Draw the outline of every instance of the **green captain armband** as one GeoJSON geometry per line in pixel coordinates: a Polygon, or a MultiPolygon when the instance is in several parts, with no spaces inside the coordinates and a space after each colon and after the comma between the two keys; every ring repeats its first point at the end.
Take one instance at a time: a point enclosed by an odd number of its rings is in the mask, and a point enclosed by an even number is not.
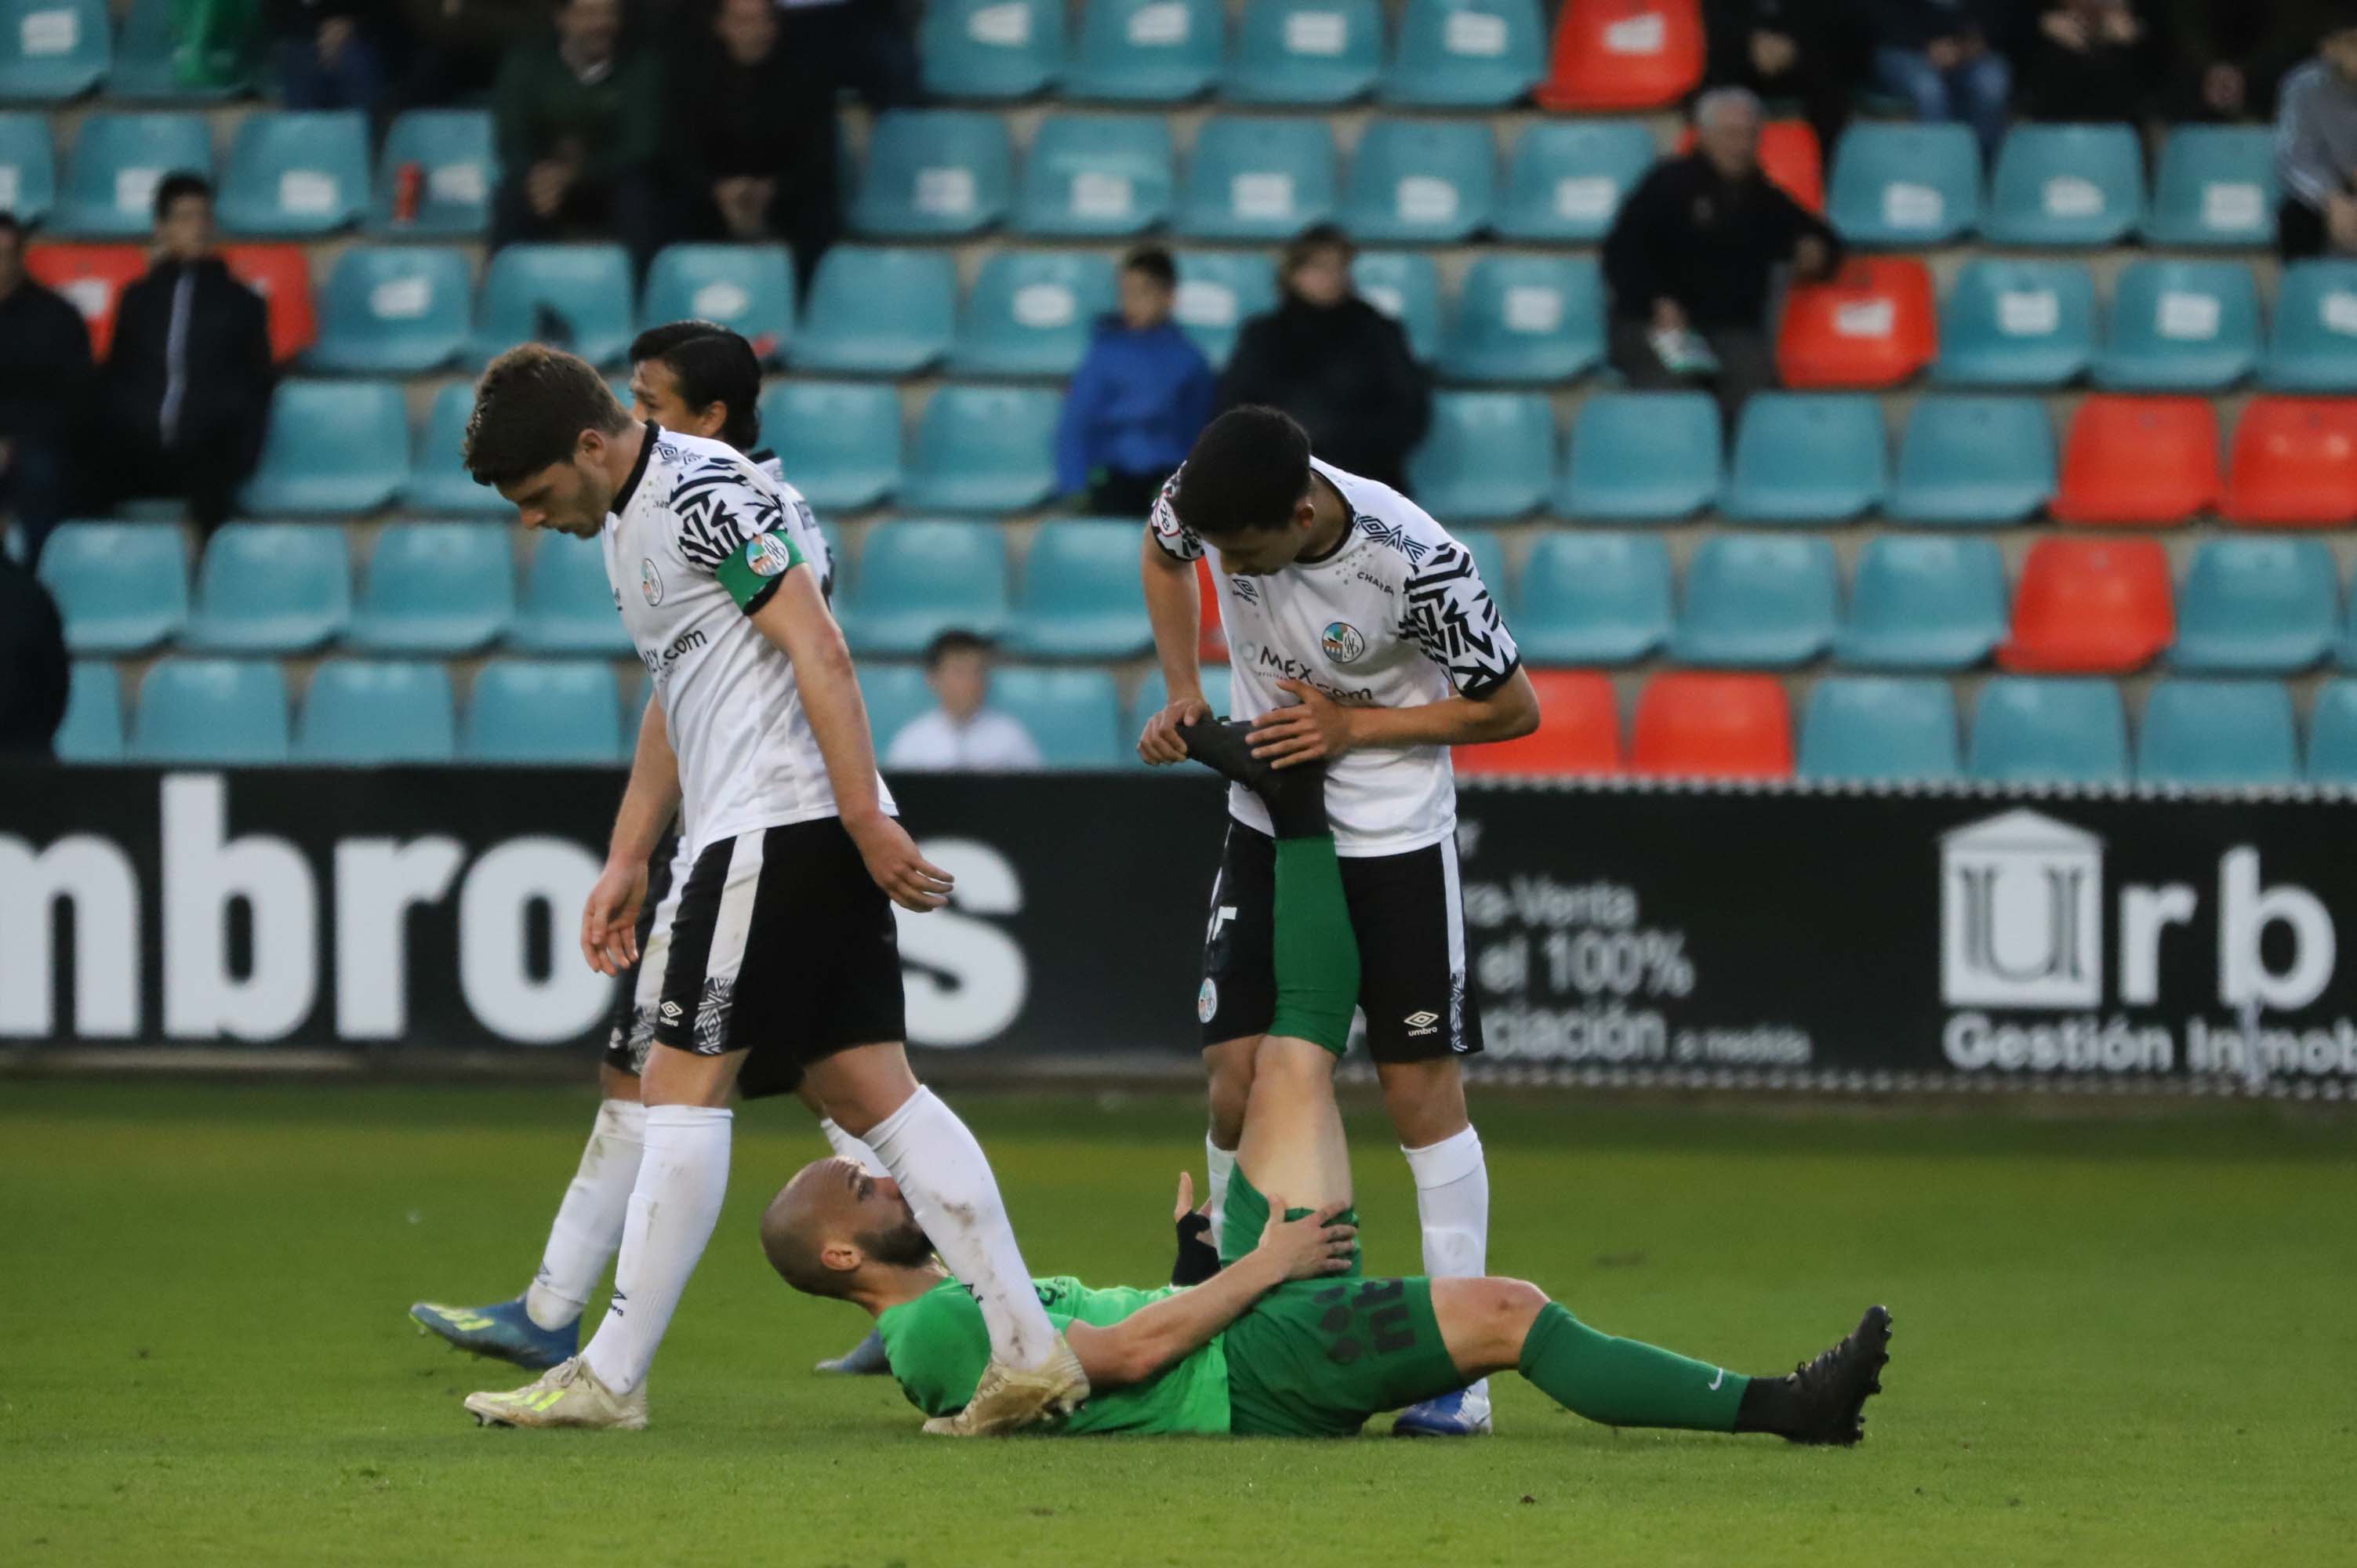
{"type": "Polygon", "coordinates": [[[715,576],[746,615],[755,614],[768,600],[784,574],[806,559],[791,538],[780,532],[762,532],[720,561],[715,576]]]}

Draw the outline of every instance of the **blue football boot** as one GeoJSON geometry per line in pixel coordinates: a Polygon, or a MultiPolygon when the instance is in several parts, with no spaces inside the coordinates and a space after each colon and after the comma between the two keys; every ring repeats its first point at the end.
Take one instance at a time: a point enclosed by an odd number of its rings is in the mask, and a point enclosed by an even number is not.
{"type": "Polygon", "coordinates": [[[1492,1431],[1491,1406],[1486,1379],[1466,1389],[1426,1401],[1401,1412],[1392,1428],[1394,1435],[1422,1437],[1461,1437],[1487,1435],[1492,1431]]]}
{"type": "Polygon", "coordinates": [[[573,1358],[578,1351],[578,1319],[555,1331],[542,1329],[528,1316],[522,1295],[510,1301],[484,1306],[462,1307],[429,1303],[414,1304],[408,1314],[421,1327],[473,1354],[500,1359],[529,1370],[544,1370],[573,1358]]]}

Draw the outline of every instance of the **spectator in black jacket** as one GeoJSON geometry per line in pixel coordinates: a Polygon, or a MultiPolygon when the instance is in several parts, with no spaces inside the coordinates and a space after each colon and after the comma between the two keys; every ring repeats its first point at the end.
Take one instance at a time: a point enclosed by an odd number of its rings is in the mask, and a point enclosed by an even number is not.
{"type": "Polygon", "coordinates": [[[2011,65],[2000,50],[2007,33],[2000,0],[1862,0],[1863,16],[1873,45],[1873,75],[1880,89],[1908,101],[1920,122],[1963,122],[1973,128],[1986,157],[1994,161],[2006,130],[2012,83],[2011,65]]]}
{"type": "Polygon", "coordinates": [[[1339,228],[1318,224],[1288,246],[1279,271],[1284,296],[1277,308],[1245,323],[1217,392],[1218,409],[1259,403],[1280,408],[1305,426],[1317,456],[1340,468],[1405,490],[1405,459],[1425,434],[1430,419],[1430,389],[1399,325],[1357,295],[1351,280],[1352,246],[1339,228]]]}
{"type": "Polygon", "coordinates": [[[385,75],[382,26],[375,0],[264,0],[264,17],[272,36],[272,48],[285,106],[291,110],[360,110],[374,119],[384,93],[385,75]]]}
{"type": "Polygon", "coordinates": [[[1728,87],[1706,93],[1696,104],[1697,145],[1693,154],[1660,163],[1624,201],[1604,247],[1603,264],[1611,301],[1611,360],[1636,387],[1660,389],[1704,381],[1713,383],[1731,422],[1746,398],[1776,381],[1767,317],[1772,273],[1787,261],[1806,282],[1829,277],[1841,260],[1840,242],[1827,225],[1765,177],[1757,160],[1761,106],[1747,90],[1728,87]]]}
{"type": "Polygon", "coordinates": [[[1705,77],[1706,86],[1740,86],[1764,96],[1797,98],[1828,162],[1849,116],[1853,93],[1863,73],[1863,63],[1846,8],[1837,0],[1707,0],[1705,8],[1708,56],[1705,77]]]}
{"type": "Polygon", "coordinates": [[[720,0],[712,37],[673,69],[671,124],[676,140],[677,173],[699,238],[737,240],[783,239],[793,250],[799,278],[806,287],[820,257],[838,233],[837,137],[833,89],[805,60],[781,46],[778,8],[772,0],[720,0]]]}
{"type": "Polygon", "coordinates": [[[70,668],[60,617],[53,600],[29,570],[0,553],[0,757],[47,757],[52,755],[52,742],[67,707],[70,668]]]}
{"type": "Polygon", "coordinates": [[[213,253],[213,193],[207,180],[183,171],[164,177],[156,195],[156,259],[149,273],[123,291],[102,388],[102,446],[94,461],[118,499],[139,495],[185,498],[199,528],[208,533],[228,517],[237,493],[259,457],[274,381],[264,303],[213,253]]]}
{"type": "Polygon", "coordinates": [[[2025,104],[2031,116],[2045,121],[2142,123],[2158,112],[2173,57],[2144,6],[2128,0],[2053,0],[2039,13],[2035,32],[2024,49],[2025,104]]]}
{"type": "Polygon", "coordinates": [[[2273,120],[2278,108],[2277,91],[2282,81],[2314,52],[2317,40],[2349,24],[2348,0],[2177,0],[2170,19],[2170,34],[2182,72],[2173,118],[2225,121],[2273,120]]]}
{"type": "Polygon", "coordinates": [[[14,517],[24,532],[27,562],[37,562],[47,534],[70,512],[77,492],[74,453],[94,373],[87,328],[78,311],[59,295],[29,277],[24,268],[24,234],[15,216],[0,211],[0,507],[14,517]]]}

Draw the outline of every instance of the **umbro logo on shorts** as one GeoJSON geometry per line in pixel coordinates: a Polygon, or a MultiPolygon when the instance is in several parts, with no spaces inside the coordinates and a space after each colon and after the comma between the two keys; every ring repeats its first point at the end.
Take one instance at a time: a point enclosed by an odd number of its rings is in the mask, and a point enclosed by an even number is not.
{"type": "Polygon", "coordinates": [[[1419,1010],[1405,1016],[1403,1021],[1410,1028],[1410,1037],[1420,1037],[1434,1033],[1440,1015],[1430,1011],[1419,1010]]]}
{"type": "Polygon", "coordinates": [[[683,1010],[676,1001],[666,1000],[662,1004],[661,1011],[663,1020],[667,1023],[675,1023],[682,1017],[683,1010]]]}

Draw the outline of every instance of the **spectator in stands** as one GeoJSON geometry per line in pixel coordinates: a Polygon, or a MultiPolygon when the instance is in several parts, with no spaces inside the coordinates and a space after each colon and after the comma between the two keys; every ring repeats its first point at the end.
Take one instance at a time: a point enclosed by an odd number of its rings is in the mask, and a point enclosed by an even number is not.
{"type": "Polygon", "coordinates": [[[2172,59],[2162,35],[2132,0],[2052,0],[2038,16],[2036,31],[2024,51],[2027,113],[2040,120],[2140,124],[2156,113],[2172,59]]]}
{"type": "Polygon", "coordinates": [[[67,300],[28,276],[24,266],[24,233],[14,215],[0,211],[0,508],[13,516],[24,534],[27,561],[37,562],[47,536],[70,511],[75,496],[75,451],[94,374],[89,336],[81,316],[67,300]]]}
{"type": "Polygon", "coordinates": [[[987,706],[992,646],[987,639],[964,629],[949,629],[935,637],[925,653],[927,681],[938,699],[938,706],[907,724],[889,743],[882,765],[891,770],[950,772],[997,772],[1036,769],[1045,765],[1038,746],[1018,719],[987,706]]]}
{"type": "Polygon", "coordinates": [[[2177,0],[2170,31],[2180,64],[2190,79],[2180,86],[2175,118],[2222,121],[2275,118],[2279,86],[2289,71],[2310,56],[2318,39],[2349,21],[2345,0],[2177,0]]]}
{"type": "Polygon", "coordinates": [[[513,49],[541,38],[546,27],[547,0],[400,0],[400,33],[410,44],[407,64],[393,95],[399,107],[442,105],[476,98],[491,89],[502,62],[513,49]]]}
{"type": "Polygon", "coordinates": [[[70,667],[61,618],[53,599],[29,569],[0,553],[0,758],[48,758],[68,703],[70,667]]]}
{"type": "Polygon", "coordinates": [[[124,289],[117,307],[113,340],[102,382],[101,446],[91,471],[106,480],[116,501],[138,495],[184,498],[199,528],[208,533],[228,517],[236,494],[258,461],[274,380],[265,305],[213,252],[213,191],[204,177],[180,171],[164,177],[156,195],[156,259],[148,273],[124,289]]]}
{"type": "Polygon", "coordinates": [[[897,0],[779,0],[787,52],[795,59],[810,60],[822,79],[836,91],[853,91],[873,112],[916,104],[921,98],[919,56],[911,27],[897,0]]]}
{"type": "Polygon", "coordinates": [[[1836,0],[1706,0],[1705,7],[1708,58],[1705,78],[1706,86],[1741,86],[1762,95],[1796,98],[1826,157],[1830,157],[1849,116],[1852,96],[1861,71],[1846,9],[1836,0]]]}
{"type": "Polygon", "coordinates": [[[660,63],[650,51],[623,49],[621,0],[556,0],[554,34],[511,48],[501,69],[494,94],[495,128],[504,179],[495,205],[493,243],[573,238],[619,239],[642,268],[662,242],[654,171],[662,108],[660,63]]]}
{"type": "Polygon", "coordinates": [[[701,238],[734,240],[783,239],[793,250],[799,277],[805,286],[839,229],[836,124],[832,87],[801,57],[783,47],[775,0],[720,0],[711,34],[673,68],[670,124],[677,143],[677,177],[689,203],[692,227],[701,238]]]}
{"type": "Polygon", "coordinates": [[[1400,326],[1356,294],[1351,276],[1352,247],[1339,227],[1321,223],[1288,245],[1279,270],[1284,296],[1276,309],[1245,323],[1217,392],[1219,410],[1247,404],[1272,405],[1291,415],[1308,431],[1313,449],[1322,459],[1348,471],[1405,490],[1405,458],[1425,435],[1430,417],[1430,388],[1400,326]]]}
{"type": "Polygon", "coordinates": [[[285,108],[296,110],[360,110],[374,118],[385,93],[382,28],[375,0],[264,0],[264,18],[272,36],[273,57],[285,108]]]}
{"type": "Polygon", "coordinates": [[[1170,253],[1157,245],[1135,249],[1125,258],[1119,280],[1120,309],[1099,321],[1090,346],[1067,390],[1057,439],[1059,492],[1068,496],[1086,495],[1088,510],[1103,516],[1143,517],[1210,418],[1217,382],[1204,356],[1172,319],[1178,279],[1170,253]]]}
{"type": "Polygon", "coordinates": [[[1987,157],[1994,159],[2005,134],[2012,78],[2009,63],[1996,49],[2005,31],[1995,0],[1862,0],[1863,14],[1873,47],[1872,70],[1878,86],[1911,104],[1916,119],[1927,122],[1960,121],[1972,126],[1987,157]]]}
{"type": "Polygon", "coordinates": [[[2357,25],[2341,26],[2322,38],[2317,57],[2287,76],[2281,86],[2276,142],[2278,170],[2284,194],[2278,214],[2278,245],[2286,260],[2331,253],[2357,254],[2357,25]]]}
{"type": "Polygon", "coordinates": [[[1806,282],[1829,277],[1841,262],[1841,244],[1831,229],[1764,176],[1758,162],[1760,103],[1747,89],[1724,87],[1706,93],[1696,102],[1696,150],[1657,165],[1622,205],[1603,250],[1603,267],[1611,299],[1610,359],[1636,388],[1661,389],[1703,381],[1714,384],[1731,425],[1744,401],[1776,380],[1767,319],[1772,272],[1785,262],[1806,282]]]}

